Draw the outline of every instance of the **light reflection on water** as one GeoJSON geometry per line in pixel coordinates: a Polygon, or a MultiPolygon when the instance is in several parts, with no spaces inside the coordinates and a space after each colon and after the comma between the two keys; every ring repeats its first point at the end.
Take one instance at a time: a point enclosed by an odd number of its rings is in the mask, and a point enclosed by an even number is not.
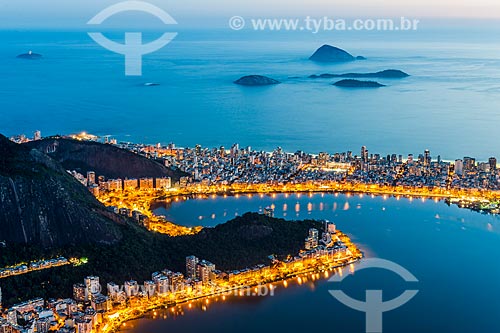
{"type": "MultiPolygon", "coordinates": [[[[275,205],[275,216],[288,219],[328,219],[336,223],[339,229],[347,233],[367,256],[390,260],[406,268],[418,278],[419,294],[402,309],[384,315],[384,332],[477,332],[477,323],[481,321],[481,330],[487,332],[499,332],[497,316],[500,307],[500,266],[495,264],[500,256],[500,224],[499,217],[481,214],[454,206],[447,206],[443,201],[425,198],[412,198],[368,195],[315,193],[311,195],[286,194],[242,196],[238,198],[231,196],[192,200],[188,198],[158,205],[157,212],[165,215],[172,221],[183,224],[213,226],[249,211],[258,212],[271,205],[275,205]],[[482,274],[469,274],[468,266],[482,267],[482,274]]],[[[302,283],[301,287],[291,288],[290,283],[299,284],[296,280],[280,286],[275,296],[242,302],[213,303],[206,316],[202,310],[187,312],[173,321],[171,316],[164,322],[140,320],[134,333],[168,330],[172,332],[194,332],[206,328],[227,332],[237,330],[242,333],[273,330],[277,331],[300,332],[308,330],[311,318],[333,318],[338,332],[364,332],[364,315],[345,307],[332,299],[328,292],[331,286],[324,278],[302,283]]],[[[408,287],[392,274],[381,276],[372,270],[356,272],[355,278],[345,277],[345,291],[354,298],[363,299],[365,289],[383,290],[388,299],[398,296],[408,287]],[[349,285],[351,279],[361,284],[349,285]]],[[[345,275],[351,272],[350,266],[336,272],[345,275]]]]}

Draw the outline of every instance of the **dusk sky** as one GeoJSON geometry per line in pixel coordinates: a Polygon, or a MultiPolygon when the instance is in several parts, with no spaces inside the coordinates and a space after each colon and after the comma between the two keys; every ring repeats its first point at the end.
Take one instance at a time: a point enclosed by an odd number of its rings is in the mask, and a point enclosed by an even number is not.
{"type": "MultiPolygon", "coordinates": [[[[208,1],[192,0],[150,0],[149,2],[158,5],[175,17],[187,21],[195,21],[201,18],[208,24],[236,15],[259,15],[269,17],[298,16],[321,16],[326,15],[339,18],[356,17],[392,17],[403,16],[421,18],[437,18],[441,17],[454,18],[500,18],[500,2],[496,0],[407,0],[403,1],[389,0],[299,0],[255,0],[251,1],[219,0],[208,1]]],[[[87,0],[83,1],[53,0],[40,1],[36,0],[18,0],[14,1],[0,0],[0,27],[5,28],[48,26],[80,26],[97,13],[109,5],[121,2],[118,0],[87,0]]]]}

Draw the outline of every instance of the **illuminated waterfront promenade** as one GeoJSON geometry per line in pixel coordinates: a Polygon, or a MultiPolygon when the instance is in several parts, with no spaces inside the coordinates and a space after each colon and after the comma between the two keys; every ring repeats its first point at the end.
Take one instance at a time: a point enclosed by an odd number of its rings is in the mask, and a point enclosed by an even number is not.
{"type": "Polygon", "coordinates": [[[345,234],[337,231],[335,237],[346,247],[341,251],[335,251],[326,247],[305,253],[301,253],[301,258],[297,257],[275,263],[270,267],[262,265],[261,269],[246,272],[224,279],[215,280],[197,288],[189,287],[170,293],[166,296],[145,297],[129,300],[128,304],[114,309],[106,314],[102,323],[96,331],[104,333],[115,332],[123,326],[125,322],[142,317],[146,313],[162,307],[170,307],[174,312],[174,306],[186,303],[202,300],[208,304],[211,297],[222,297],[223,301],[229,295],[242,296],[262,297],[274,295],[274,290],[281,285],[286,286],[291,279],[295,279],[300,284],[308,279],[328,278],[332,274],[342,273],[341,267],[351,265],[350,270],[354,270],[353,264],[363,257],[362,253],[345,234]]]}
{"type": "Polygon", "coordinates": [[[204,186],[200,185],[189,185],[183,188],[175,188],[163,191],[150,190],[123,191],[103,192],[98,198],[104,205],[133,210],[137,210],[148,217],[147,229],[173,236],[187,235],[199,232],[203,227],[189,228],[177,225],[153,214],[151,207],[153,203],[160,201],[177,201],[183,197],[190,196],[201,198],[221,196],[258,195],[270,195],[282,193],[339,193],[381,196],[393,196],[397,198],[433,198],[437,200],[448,200],[452,203],[456,203],[461,207],[480,209],[485,209],[492,213],[500,213],[494,208],[490,209],[490,204],[497,204],[500,200],[500,191],[495,191],[468,189],[457,189],[429,188],[394,186],[387,186],[344,183],[326,181],[324,182],[310,182],[302,184],[273,185],[265,184],[241,184],[204,186]]]}

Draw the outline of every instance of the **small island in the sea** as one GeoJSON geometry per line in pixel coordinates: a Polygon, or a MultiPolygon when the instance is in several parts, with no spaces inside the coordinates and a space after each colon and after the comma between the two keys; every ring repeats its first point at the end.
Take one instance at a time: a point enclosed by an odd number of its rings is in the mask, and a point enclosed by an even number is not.
{"type": "Polygon", "coordinates": [[[18,55],[17,58],[22,59],[26,59],[33,60],[42,58],[42,55],[40,54],[35,53],[31,51],[30,51],[27,53],[18,55]]]}
{"type": "Polygon", "coordinates": [[[366,58],[360,56],[356,57],[346,51],[336,47],[329,45],[324,45],[315,51],[315,52],[309,59],[316,62],[337,63],[354,61],[355,60],[366,60],[366,58]]]}
{"type": "Polygon", "coordinates": [[[385,87],[385,85],[379,83],[374,81],[365,81],[350,79],[346,79],[337,82],[333,84],[334,86],[346,88],[374,88],[385,87]]]}
{"type": "Polygon", "coordinates": [[[388,69],[390,70],[385,70],[373,73],[357,73],[335,74],[330,74],[312,75],[308,78],[318,79],[317,78],[323,79],[340,78],[384,78],[393,79],[409,77],[410,75],[400,70],[388,69]]]}
{"type": "Polygon", "coordinates": [[[271,85],[280,84],[281,82],[271,78],[265,76],[257,75],[248,75],[250,76],[245,76],[233,82],[236,84],[246,86],[267,86],[271,85]]]}

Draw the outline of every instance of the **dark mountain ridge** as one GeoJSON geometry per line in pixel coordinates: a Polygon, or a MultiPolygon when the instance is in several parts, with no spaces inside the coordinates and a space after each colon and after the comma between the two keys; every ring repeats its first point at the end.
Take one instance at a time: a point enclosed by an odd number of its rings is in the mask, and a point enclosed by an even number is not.
{"type": "Polygon", "coordinates": [[[112,145],[86,141],[81,141],[63,138],[47,138],[42,140],[34,141],[24,144],[31,148],[35,148],[51,157],[62,165],[66,170],[76,170],[83,174],[89,171],[95,171],[96,176],[103,175],[108,179],[119,178],[123,179],[128,178],[155,177],[171,177],[173,182],[177,181],[186,174],[182,172],[169,169],[162,164],[154,160],[139,155],[124,149],[112,145]]]}
{"type": "Polygon", "coordinates": [[[118,241],[121,237],[121,233],[117,227],[116,223],[121,221],[119,217],[110,212],[94,198],[90,192],[64,170],[58,163],[39,151],[14,143],[0,134],[0,240],[4,240],[8,243],[36,245],[43,247],[53,247],[84,243],[102,243],[109,244],[118,241]]]}

